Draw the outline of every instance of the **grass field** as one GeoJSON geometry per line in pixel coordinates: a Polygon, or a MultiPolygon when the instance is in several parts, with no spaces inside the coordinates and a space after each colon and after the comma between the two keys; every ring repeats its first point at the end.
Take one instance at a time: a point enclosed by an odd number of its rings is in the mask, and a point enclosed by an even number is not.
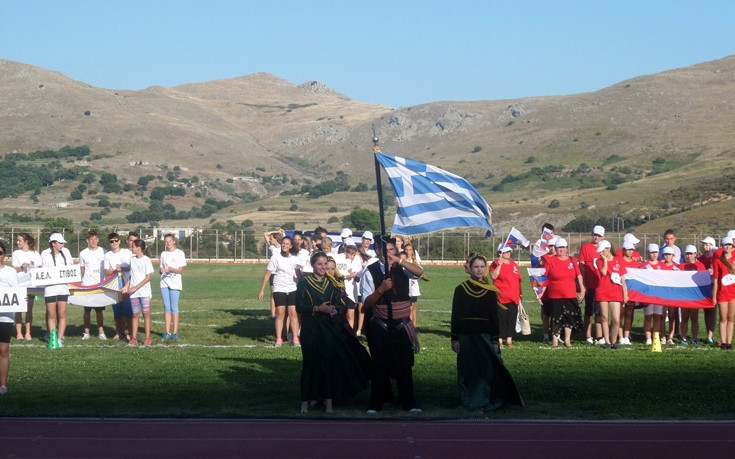
{"type": "MultiPolygon", "coordinates": [[[[162,344],[163,316],[157,281],[153,283],[153,347],[129,348],[115,341],[81,340],[82,309],[70,305],[67,338],[64,349],[49,351],[40,340],[11,342],[10,393],[0,398],[0,416],[151,417],[244,417],[273,418],[298,417],[301,350],[289,346],[273,349],[274,330],[267,303],[256,300],[265,266],[256,265],[192,265],[186,268],[181,307],[181,342],[162,344]]],[[[517,338],[514,348],[503,350],[503,359],[517,382],[527,406],[523,408],[509,407],[488,416],[495,419],[733,419],[735,400],[730,396],[735,370],[735,354],[706,346],[666,346],[661,354],[654,354],[642,343],[641,314],[638,310],[633,334],[637,344],[616,351],[574,343],[573,349],[553,349],[541,343],[539,305],[530,301],[525,305],[531,316],[533,335],[517,338]]],[[[423,283],[419,307],[419,327],[422,350],[416,357],[414,372],[417,399],[424,412],[410,418],[423,419],[483,418],[482,413],[469,413],[457,406],[455,357],[448,344],[451,297],[455,286],[465,278],[461,267],[427,267],[431,282],[423,283]]],[[[335,413],[329,417],[375,418],[365,413],[369,394],[367,390],[354,398],[335,401],[335,413]]],[[[399,419],[407,416],[394,406],[376,416],[381,419],[399,419]]],[[[35,336],[42,335],[43,306],[36,303],[35,336]]],[[[112,315],[108,308],[105,318],[111,335],[112,315]]],[[[314,409],[307,416],[317,418],[327,416],[314,409]]]]}

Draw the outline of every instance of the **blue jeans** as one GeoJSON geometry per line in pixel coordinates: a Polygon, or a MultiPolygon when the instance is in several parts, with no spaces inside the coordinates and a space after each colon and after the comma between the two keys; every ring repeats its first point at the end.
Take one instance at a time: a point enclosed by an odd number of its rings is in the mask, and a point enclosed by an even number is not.
{"type": "Polygon", "coordinates": [[[174,290],[167,287],[161,287],[161,293],[164,305],[164,309],[166,313],[179,314],[179,301],[181,290],[174,290]]]}

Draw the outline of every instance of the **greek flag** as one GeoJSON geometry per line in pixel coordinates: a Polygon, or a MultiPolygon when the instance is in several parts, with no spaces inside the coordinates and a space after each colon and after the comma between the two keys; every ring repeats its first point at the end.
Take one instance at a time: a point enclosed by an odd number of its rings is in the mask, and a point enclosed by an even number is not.
{"type": "Polygon", "coordinates": [[[376,157],[387,173],[397,201],[398,207],[391,233],[403,235],[413,235],[424,234],[447,229],[466,227],[480,227],[488,229],[486,237],[496,232],[490,222],[491,216],[491,208],[473,186],[463,178],[434,166],[400,157],[377,153],[376,157]]]}

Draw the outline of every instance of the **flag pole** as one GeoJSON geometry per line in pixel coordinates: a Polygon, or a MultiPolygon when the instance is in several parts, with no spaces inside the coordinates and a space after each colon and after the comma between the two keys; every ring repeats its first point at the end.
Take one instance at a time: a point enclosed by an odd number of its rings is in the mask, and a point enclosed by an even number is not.
{"type": "MultiPolygon", "coordinates": [[[[373,132],[373,142],[374,160],[376,179],[376,184],[378,193],[380,226],[381,250],[382,250],[385,269],[385,273],[384,274],[386,278],[390,278],[389,262],[387,252],[387,245],[384,237],[386,233],[386,228],[384,214],[384,207],[382,183],[380,169],[380,165],[377,158],[377,154],[381,153],[379,143],[379,139],[376,134],[374,124],[372,128],[373,132]]],[[[384,297],[386,302],[389,327],[392,328],[393,316],[392,302],[390,297],[384,297]]],[[[375,285],[376,290],[379,285],[375,285]]]]}

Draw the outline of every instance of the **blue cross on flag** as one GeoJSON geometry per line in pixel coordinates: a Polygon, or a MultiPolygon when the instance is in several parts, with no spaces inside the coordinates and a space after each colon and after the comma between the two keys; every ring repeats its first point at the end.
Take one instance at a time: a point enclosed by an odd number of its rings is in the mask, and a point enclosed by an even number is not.
{"type": "Polygon", "coordinates": [[[491,224],[491,208],[473,186],[463,178],[434,166],[404,158],[376,152],[376,157],[387,173],[397,201],[398,207],[391,234],[412,235],[425,234],[442,230],[467,227],[479,227],[488,229],[486,237],[496,232],[491,224]]]}

